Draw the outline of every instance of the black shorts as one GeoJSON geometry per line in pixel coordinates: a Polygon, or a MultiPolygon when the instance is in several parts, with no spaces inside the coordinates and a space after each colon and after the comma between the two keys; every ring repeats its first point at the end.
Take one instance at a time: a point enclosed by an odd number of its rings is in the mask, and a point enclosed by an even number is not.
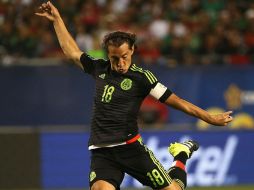
{"type": "Polygon", "coordinates": [[[120,189],[120,185],[123,180],[125,172],[130,175],[146,186],[149,186],[154,189],[161,189],[171,184],[172,180],[160,162],[156,159],[151,150],[150,150],[142,143],[138,141],[130,144],[124,145],[108,148],[102,148],[91,150],[91,155],[90,178],[90,188],[93,184],[93,183],[99,180],[103,180],[108,182],[113,185],[116,189],[120,189]]]}

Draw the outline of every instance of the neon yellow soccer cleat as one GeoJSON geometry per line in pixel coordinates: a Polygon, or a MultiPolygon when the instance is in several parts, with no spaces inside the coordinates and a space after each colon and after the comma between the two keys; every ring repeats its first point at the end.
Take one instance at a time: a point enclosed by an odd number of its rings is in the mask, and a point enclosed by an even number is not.
{"type": "Polygon", "coordinates": [[[179,143],[175,142],[176,143],[171,143],[169,147],[168,148],[169,153],[174,157],[176,156],[181,152],[185,152],[187,155],[189,159],[194,151],[198,150],[199,146],[199,145],[196,141],[190,140],[188,140],[183,143],[179,143]]]}

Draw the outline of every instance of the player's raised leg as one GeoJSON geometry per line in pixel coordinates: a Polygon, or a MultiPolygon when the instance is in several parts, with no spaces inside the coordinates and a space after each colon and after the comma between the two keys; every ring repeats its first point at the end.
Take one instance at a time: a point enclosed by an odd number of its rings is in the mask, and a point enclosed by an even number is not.
{"type": "Polygon", "coordinates": [[[114,190],[116,189],[113,185],[108,182],[103,180],[98,180],[100,181],[97,181],[92,185],[91,190],[114,190]]]}
{"type": "Polygon", "coordinates": [[[191,158],[192,153],[197,150],[198,150],[199,146],[199,144],[195,141],[189,140],[182,143],[171,143],[168,149],[170,153],[174,158],[174,161],[171,168],[168,171],[168,172],[170,176],[181,188],[183,190],[185,189],[187,182],[187,178],[186,171],[185,167],[187,159],[191,158]]]}

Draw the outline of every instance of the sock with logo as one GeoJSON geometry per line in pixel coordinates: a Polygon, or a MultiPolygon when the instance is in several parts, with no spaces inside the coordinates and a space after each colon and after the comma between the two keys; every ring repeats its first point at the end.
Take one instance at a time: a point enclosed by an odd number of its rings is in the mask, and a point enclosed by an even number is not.
{"type": "Polygon", "coordinates": [[[180,152],[174,159],[174,161],[171,168],[168,171],[169,176],[177,182],[181,188],[183,190],[185,189],[187,182],[187,176],[185,168],[185,165],[188,158],[187,154],[184,152],[180,152]]]}

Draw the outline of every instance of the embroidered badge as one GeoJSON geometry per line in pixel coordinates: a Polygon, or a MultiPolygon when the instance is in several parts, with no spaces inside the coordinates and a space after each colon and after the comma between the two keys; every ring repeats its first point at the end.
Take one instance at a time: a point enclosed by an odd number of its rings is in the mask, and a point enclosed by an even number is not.
{"type": "Polygon", "coordinates": [[[98,78],[105,79],[106,74],[105,73],[98,76],[100,77],[98,78]]]}
{"type": "Polygon", "coordinates": [[[132,85],[132,80],[127,78],[125,79],[121,82],[121,85],[120,85],[123,90],[127,90],[131,89],[132,85]]]}
{"type": "Polygon", "coordinates": [[[90,182],[94,180],[96,178],[96,174],[93,170],[90,174],[90,182]]]}

